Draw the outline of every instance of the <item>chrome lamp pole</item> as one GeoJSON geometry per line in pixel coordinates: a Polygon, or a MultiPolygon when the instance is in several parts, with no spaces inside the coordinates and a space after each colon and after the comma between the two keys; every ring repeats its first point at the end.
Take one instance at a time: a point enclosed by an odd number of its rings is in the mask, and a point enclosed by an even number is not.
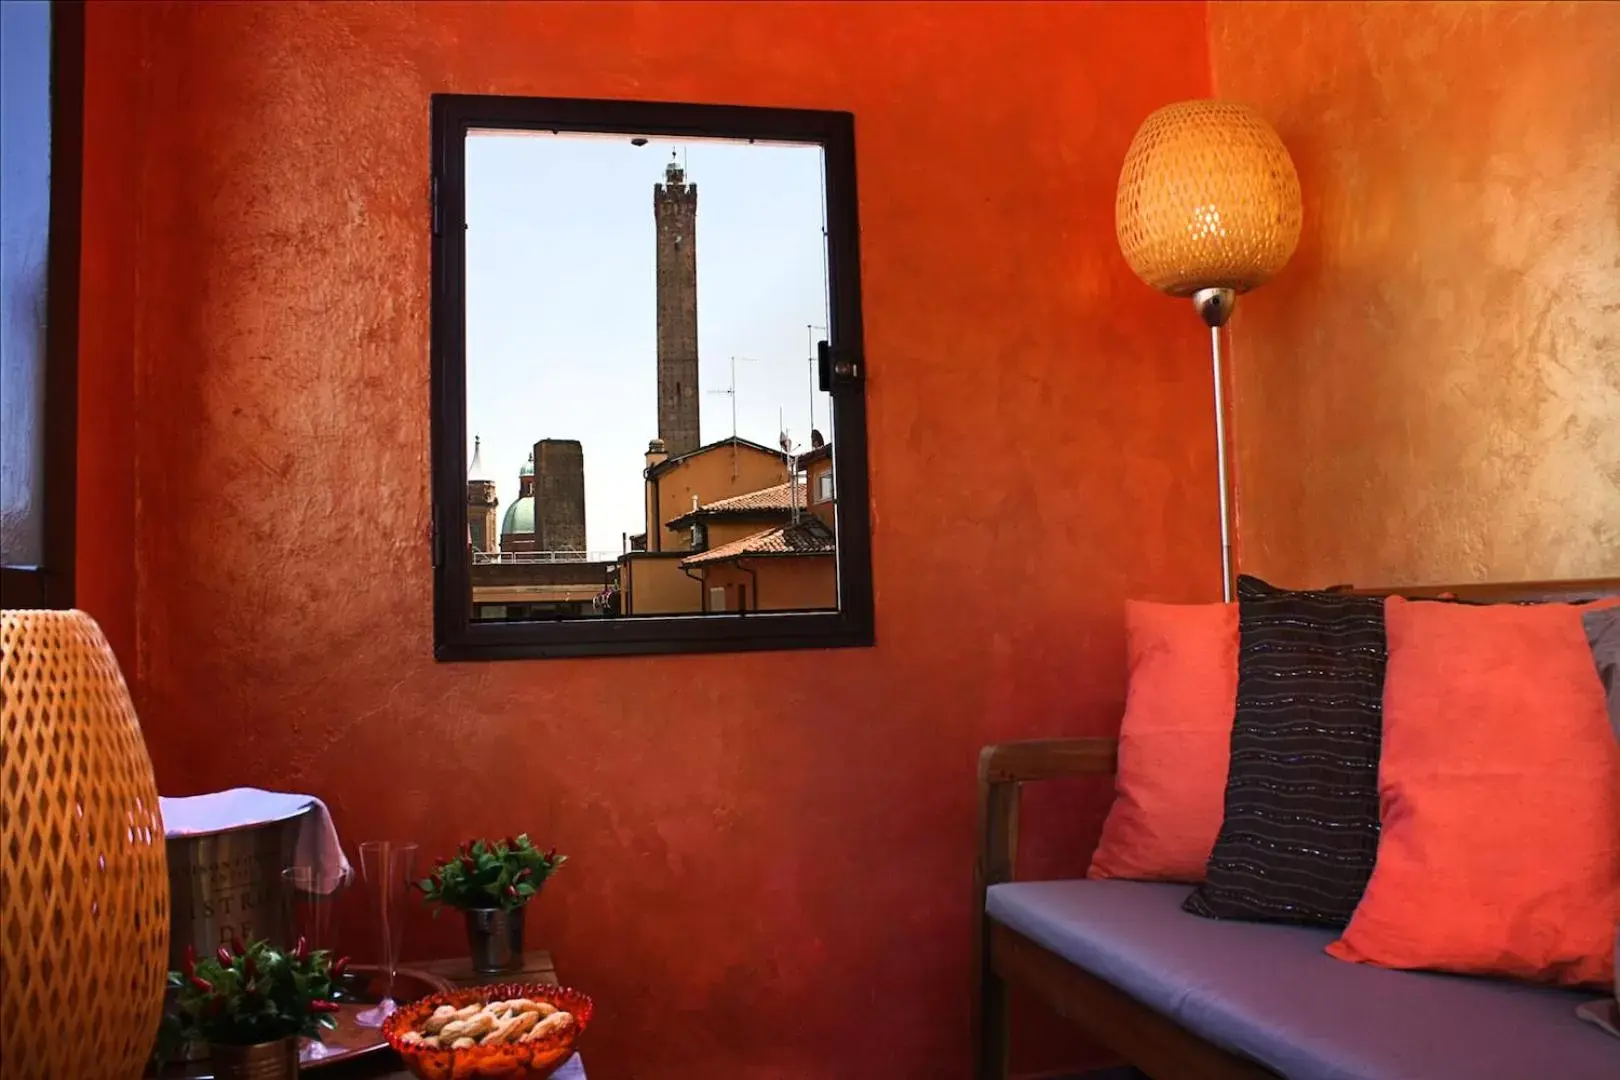
{"type": "Polygon", "coordinates": [[[1244,105],[1218,100],[1195,100],[1166,106],[1149,115],[1134,137],[1123,164],[1116,199],[1116,229],[1121,249],[1132,270],[1146,283],[1172,296],[1190,297],[1210,333],[1213,372],[1222,598],[1232,600],[1234,580],[1222,329],[1232,314],[1237,295],[1263,284],[1283,268],[1297,245],[1303,217],[1298,176],[1282,140],[1268,123],[1244,105]]]}

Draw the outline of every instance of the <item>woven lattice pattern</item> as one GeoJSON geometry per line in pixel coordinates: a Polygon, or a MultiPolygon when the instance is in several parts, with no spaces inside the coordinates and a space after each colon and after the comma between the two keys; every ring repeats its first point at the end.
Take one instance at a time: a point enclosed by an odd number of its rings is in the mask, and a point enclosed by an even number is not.
{"type": "Polygon", "coordinates": [[[152,1047],[160,1016],[167,963],[169,902],[164,839],[153,772],[127,688],[99,626],[82,612],[6,611],[0,614],[0,787],[4,815],[0,838],[0,1031],[5,1076],[25,1080],[128,1080],[140,1076],[152,1047]]]}
{"type": "Polygon", "coordinates": [[[1272,127],[1246,107],[1232,102],[1201,100],[1168,105],[1151,114],[1139,129],[1127,153],[1116,194],[1116,225],[1120,246],[1132,270],[1148,284],[1170,294],[1184,297],[1202,288],[1229,288],[1241,293],[1267,281],[1285,265],[1297,244],[1302,220],[1299,179],[1285,147],[1272,127]]]}

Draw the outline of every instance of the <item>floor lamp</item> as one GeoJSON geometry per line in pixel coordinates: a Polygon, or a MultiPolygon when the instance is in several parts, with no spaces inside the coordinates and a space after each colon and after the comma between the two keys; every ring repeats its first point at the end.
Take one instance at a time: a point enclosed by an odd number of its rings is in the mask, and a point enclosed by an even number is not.
{"type": "Polygon", "coordinates": [[[1199,100],[1165,106],[1151,114],[1138,130],[1125,156],[1116,199],[1116,225],[1119,244],[1132,270],[1149,285],[1172,296],[1191,297],[1198,313],[1210,330],[1214,381],[1223,599],[1231,601],[1233,583],[1221,328],[1231,315],[1237,296],[1267,281],[1285,265],[1298,243],[1302,213],[1299,181],[1291,159],[1276,132],[1252,110],[1231,101],[1199,100]]]}

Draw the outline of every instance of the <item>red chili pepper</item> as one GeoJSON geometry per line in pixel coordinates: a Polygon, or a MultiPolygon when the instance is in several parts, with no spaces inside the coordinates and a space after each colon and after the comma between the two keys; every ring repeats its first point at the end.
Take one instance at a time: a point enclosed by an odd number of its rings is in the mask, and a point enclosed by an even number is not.
{"type": "Polygon", "coordinates": [[[301,961],[306,960],[308,953],[308,948],[306,939],[302,936],[300,936],[293,951],[293,955],[296,960],[301,961]]]}
{"type": "Polygon", "coordinates": [[[476,867],[476,861],[469,856],[463,856],[462,861],[463,868],[466,872],[471,873],[475,871],[476,867]]]}
{"type": "Polygon", "coordinates": [[[233,952],[237,955],[245,955],[247,951],[241,939],[234,936],[231,940],[231,947],[233,952]]]}
{"type": "Polygon", "coordinates": [[[518,840],[513,836],[509,835],[505,841],[506,845],[509,849],[515,849],[519,848],[518,840]]]}
{"type": "Polygon", "coordinates": [[[244,958],[244,971],[248,979],[251,980],[255,978],[258,972],[255,959],[250,955],[244,958]]]}
{"type": "Polygon", "coordinates": [[[349,963],[351,959],[347,956],[342,956],[333,963],[330,968],[330,975],[334,978],[341,976],[349,963]]]}
{"type": "Polygon", "coordinates": [[[522,882],[531,875],[531,868],[525,867],[515,876],[514,881],[517,882],[522,882]]]}
{"type": "Polygon", "coordinates": [[[195,975],[188,976],[189,983],[196,989],[205,993],[211,993],[214,988],[211,982],[195,975]]]}
{"type": "Polygon", "coordinates": [[[189,978],[194,975],[195,971],[196,957],[195,947],[191,944],[187,944],[185,948],[182,960],[182,966],[183,974],[189,978]]]}
{"type": "Polygon", "coordinates": [[[226,967],[230,967],[233,959],[227,946],[223,944],[217,948],[216,955],[221,965],[226,967]]]}
{"type": "Polygon", "coordinates": [[[555,861],[557,853],[557,849],[554,847],[548,851],[546,855],[546,861],[550,863],[555,861]]]}
{"type": "Polygon", "coordinates": [[[514,885],[508,885],[505,890],[507,897],[511,899],[518,899],[518,893],[514,885]]]}
{"type": "Polygon", "coordinates": [[[311,1011],[322,1013],[335,1013],[339,1011],[341,1007],[336,1003],[323,999],[313,999],[310,1004],[311,1011]]]}

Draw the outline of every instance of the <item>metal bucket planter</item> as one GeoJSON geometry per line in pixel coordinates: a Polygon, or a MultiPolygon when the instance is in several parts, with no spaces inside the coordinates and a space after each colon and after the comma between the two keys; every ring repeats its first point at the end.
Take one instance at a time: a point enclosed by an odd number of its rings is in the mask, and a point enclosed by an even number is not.
{"type": "Polygon", "coordinates": [[[293,1080],[299,1074],[299,1041],[295,1035],[270,1042],[245,1046],[214,1044],[209,1049],[215,1080],[293,1080]]]}
{"type": "Polygon", "coordinates": [[[525,907],[519,907],[510,911],[497,908],[476,908],[464,909],[472,968],[478,974],[496,974],[516,971],[522,967],[524,951],[525,907]]]}
{"type": "MultiPolygon", "coordinates": [[[[234,938],[247,942],[264,938],[285,947],[289,934],[288,913],[281,894],[281,871],[292,863],[303,813],[286,819],[242,828],[167,838],[166,849],[170,894],[169,970],[180,970],[188,944],[204,957],[234,938]]],[[[208,1047],[189,1043],[181,1054],[188,1062],[208,1055],[208,1047]]]]}

